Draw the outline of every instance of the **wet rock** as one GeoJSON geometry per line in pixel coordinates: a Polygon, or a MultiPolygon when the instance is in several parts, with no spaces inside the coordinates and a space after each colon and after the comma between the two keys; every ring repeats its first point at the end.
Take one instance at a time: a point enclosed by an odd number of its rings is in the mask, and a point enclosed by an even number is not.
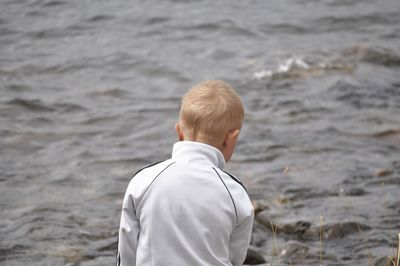
{"type": "Polygon", "coordinates": [[[263,256],[259,253],[253,249],[251,248],[250,247],[247,251],[246,258],[244,262],[244,264],[249,265],[257,265],[261,264],[266,263],[266,262],[263,256]]]}
{"type": "Polygon", "coordinates": [[[261,212],[269,208],[269,206],[265,203],[261,201],[257,201],[253,200],[252,203],[255,215],[256,215],[261,212]]]}
{"type": "Polygon", "coordinates": [[[378,171],[375,174],[375,176],[379,177],[383,177],[389,175],[393,173],[393,170],[391,169],[382,169],[378,171]]]}
{"type": "Polygon", "coordinates": [[[16,254],[23,254],[31,247],[18,244],[12,244],[8,246],[5,245],[1,247],[0,248],[0,262],[7,259],[7,257],[10,257],[15,255],[16,254]]]}
{"type": "Polygon", "coordinates": [[[343,53],[343,55],[349,58],[355,58],[362,61],[378,65],[381,65],[389,67],[396,67],[400,66],[400,55],[396,53],[396,51],[387,48],[381,47],[372,47],[365,45],[358,45],[346,50],[343,53]]]}
{"type": "Polygon", "coordinates": [[[116,241],[111,241],[111,243],[108,239],[107,241],[98,241],[102,243],[102,246],[98,247],[97,250],[101,252],[106,251],[114,251],[118,249],[118,242],[116,241]]]}
{"type": "Polygon", "coordinates": [[[268,230],[276,234],[283,233],[289,235],[296,235],[300,237],[311,227],[311,223],[310,223],[306,221],[298,221],[294,223],[290,223],[282,225],[278,225],[274,223],[268,218],[266,213],[260,213],[262,214],[256,216],[255,220],[260,224],[266,228],[268,230]]]}
{"type": "Polygon", "coordinates": [[[292,198],[284,196],[285,195],[280,195],[276,198],[275,202],[280,205],[284,205],[289,204],[292,202],[292,198]]]}
{"type": "Polygon", "coordinates": [[[396,266],[395,261],[395,259],[391,257],[381,257],[377,259],[376,259],[373,264],[373,266],[396,266]]]}
{"type": "Polygon", "coordinates": [[[376,138],[390,138],[392,137],[400,134],[400,129],[387,129],[373,134],[372,136],[376,138]]]}
{"type": "Polygon", "coordinates": [[[363,196],[368,194],[364,189],[360,188],[351,188],[347,193],[347,195],[354,196],[363,196]]]}
{"type": "Polygon", "coordinates": [[[395,210],[397,210],[395,209],[400,210],[400,201],[398,201],[396,202],[387,206],[389,207],[387,208],[391,209],[395,210]]]}
{"type": "Polygon", "coordinates": [[[293,224],[285,224],[283,227],[279,228],[280,231],[286,234],[294,234],[300,237],[311,227],[311,223],[304,221],[299,221],[293,224]]]}
{"type": "Polygon", "coordinates": [[[301,243],[294,241],[293,241],[286,244],[281,248],[280,253],[280,257],[285,260],[290,261],[302,261],[307,255],[310,249],[309,247],[301,243]]]}
{"type": "MultiPolygon", "coordinates": [[[[351,183],[346,181],[344,182],[346,186],[340,187],[339,192],[339,196],[363,196],[369,194],[369,192],[368,192],[362,188],[348,188],[346,187],[348,187],[346,183],[351,183]],[[344,187],[345,187],[347,188],[345,189],[344,187]]],[[[337,194],[335,193],[330,194],[333,196],[337,196],[337,194]]]]}
{"type": "Polygon", "coordinates": [[[369,226],[355,222],[343,222],[345,223],[340,223],[328,224],[323,226],[323,237],[330,240],[334,239],[338,239],[346,237],[348,235],[359,233],[361,231],[368,230],[372,229],[369,226]]]}

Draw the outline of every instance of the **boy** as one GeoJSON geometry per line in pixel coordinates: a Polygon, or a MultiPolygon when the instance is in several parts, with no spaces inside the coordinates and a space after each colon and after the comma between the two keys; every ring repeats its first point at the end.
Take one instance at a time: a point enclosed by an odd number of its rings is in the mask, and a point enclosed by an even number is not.
{"type": "Polygon", "coordinates": [[[117,265],[162,266],[212,266],[243,265],[250,239],[253,221],[253,208],[245,189],[237,178],[222,170],[234,151],[244,115],[243,106],[237,93],[227,84],[221,81],[212,80],[200,83],[187,92],[182,99],[179,121],[175,126],[179,141],[174,144],[171,159],[150,165],[136,173],[128,186],[123,202],[118,244],[117,265]]]}

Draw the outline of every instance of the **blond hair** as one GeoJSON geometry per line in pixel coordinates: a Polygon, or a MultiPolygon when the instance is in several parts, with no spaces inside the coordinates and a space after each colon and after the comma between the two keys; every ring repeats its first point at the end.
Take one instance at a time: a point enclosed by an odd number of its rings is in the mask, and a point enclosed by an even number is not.
{"type": "Polygon", "coordinates": [[[180,114],[179,124],[185,135],[190,139],[196,140],[199,135],[211,142],[219,141],[224,138],[226,133],[232,130],[240,129],[244,116],[244,109],[239,96],[231,86],[224,82],[219,80],[207,80],[193,87],[183,96],[180,114]]]}

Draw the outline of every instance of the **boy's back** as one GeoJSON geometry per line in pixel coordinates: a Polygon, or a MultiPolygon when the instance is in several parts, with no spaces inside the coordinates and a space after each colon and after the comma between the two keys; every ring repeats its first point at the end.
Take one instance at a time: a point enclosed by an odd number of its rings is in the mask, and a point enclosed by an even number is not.
{"type": "Polygon", "coordinates": [[[252,224],[252,209],[250,201],[245,190],[237,179],[220,170],[226,165],[223,156],[216,148],[200,143],[184,141],[175,143],[171,159],[144,169],[134,176],[127,190],[125,197],[121,224],[128,232],[120,234],[120,241],[129,241],[123,245],[129,248],[132,244],[137,246],[136,254],[130,250],[121,254],[121,265],[239,265],[243,262],[245,256],[252,224]],[[128,221],[133,218],[124,219],[124,214],[128,215],[134,209],[137,219],[134,224],[123,224],[123,221],[128,221]],[[140,225],[140,229],[135,226],[140,225]],[[138,232],[133,232],[137,228],[138,232]]]}
{"type": "Polygon", "coordinates": [[[179,141],[174,145],[171,158],[166,161],[147,167],[134,176],[128,187],[124,198],[120,225],[117,264],[125,266],[131,265],[148,266],[170,265],[179,266],[241,265],[244,261],[250,239],[253,220],[253,209],[246,191],[238,179],[222,170],[233,154],[244,118],[244,109],[238,94],[226,83],[216,80],[201,82],[189,90],[183,97],[178,122],[175,126],[179,141]]]}

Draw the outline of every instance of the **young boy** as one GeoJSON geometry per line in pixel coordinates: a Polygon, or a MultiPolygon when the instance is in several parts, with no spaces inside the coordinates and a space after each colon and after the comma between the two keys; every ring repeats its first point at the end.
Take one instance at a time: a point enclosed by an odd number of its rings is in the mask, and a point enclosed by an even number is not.
{"type": "Polygon", "coordinates": [[[182,99],[179,121],[175,127],[180,142],[174,143],[171,159],[150,165],[137,172],[128,186],[123,202],[118,244],[117,265],[162,266],[212,266],[243,265],[250,239],[253,222],[253,209],[249,197],[239,179],[222,170],[234,151],[244,116],[244,109],[238,94],[227,84],[221,81],[212,80],[200,83],[187,92],[182,99]]]}

